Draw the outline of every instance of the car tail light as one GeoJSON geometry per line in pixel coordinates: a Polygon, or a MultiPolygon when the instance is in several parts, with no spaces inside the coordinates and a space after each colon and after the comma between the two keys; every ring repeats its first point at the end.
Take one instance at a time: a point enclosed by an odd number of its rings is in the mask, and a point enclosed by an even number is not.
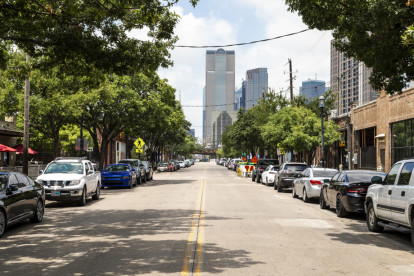
{"type": "Polygon", "coordinates": [[[350,187],[352,188],[348,188],[348,192],[353,193],[361,193],[368,190],[366,189],[368,188],[358,187],[350,187]]]}
{"type": "Polygon", "coordinates": [[[313,185],[320,185],[323,183],[321,181],[317,180],[310,180],[310,184],[313,185]]]}
{"type": "Polygon", "coordinates": [[[260,171],[264,170],[262,169],[264,168],[260,167],[260,171]]]}

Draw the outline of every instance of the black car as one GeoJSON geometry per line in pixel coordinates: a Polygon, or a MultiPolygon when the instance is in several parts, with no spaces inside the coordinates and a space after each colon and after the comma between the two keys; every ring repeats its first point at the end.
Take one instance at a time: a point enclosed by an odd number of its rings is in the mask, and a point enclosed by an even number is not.
{"type": "Polygon", "coordinates": [[[30,177],[18,172],[9,172],[5,173],[0,173],[0,237],[4,234],[6,227],[18,222],[28,219],[34,223],[42,221],[44,213],[45,195],[44,188],[39,184],[34,182],[30,177]]]}
{"type": "Polygon", "coordinates": [[[293,181],[300,176],[303,171],[309,167],[306,163],[294,162],[287,162],[283,164],[282,164],[276,174],[275,179],[274,185],[274,189],[278,191],[278,192],[282,192],[284,187],[285,188],[291,188],[292,186],[293,181]]]}
{"type": "Polygon", "coordinates": [[[258,159],[257,164],[252,172],[252,181],[257,181],[255,182],[260,183],[261,179],[262,172],[270,165],[272,165],[276,167],[278,167],[280,164],[278,159],[258,159]]]}
{"type": "Polygon", "coordinates": [[[372,183],[371,181],[372,177],[377,176],[384,178],[386,174],[381,172],[358,170],[350,170],[348,171],[341,171],[334,175],[329,183],[324,183],[321,189],[320,204],[321,209],[335,208],[338,217],[346,217],[351,212],[357,212],[359,213],[364,212],[364,203],[368,188],[372,183]]]}
{"type": "Polygon", "coordinates": [[[143,165],[141,160],[137,159],[123,159],[118,162],[119,163],[132,165],[130,166],[134,169],[135,169],[137,184],[145,183],[146,181],[146,171],[144,165],[143,165]]]}
{"type": "Polygon", "coordinates": [[[152,180],[153,178],[153,169],[151,165],[150,161],[142,161],[143,164],[146,170],[146,177],[147,181],[152,180]]]}

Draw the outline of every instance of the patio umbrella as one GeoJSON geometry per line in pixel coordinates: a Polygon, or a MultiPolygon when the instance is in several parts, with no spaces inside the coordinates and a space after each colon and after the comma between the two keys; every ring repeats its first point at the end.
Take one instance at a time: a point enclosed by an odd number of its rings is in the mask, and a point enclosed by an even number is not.
{"type": "Polygon", "coordinates": [[[13,148],[0,144],[0,152],[16,152],[17,150],[13,148]]]}
{"type": "MultiPolygon", "coordinates": [[[[20,144],[12,147],[16,150],[17,154],[23,153],[23,144],[20,144]]],[[[28,148],[28,154],[36,154],[39,153],[30,148],[28,148]]]]}

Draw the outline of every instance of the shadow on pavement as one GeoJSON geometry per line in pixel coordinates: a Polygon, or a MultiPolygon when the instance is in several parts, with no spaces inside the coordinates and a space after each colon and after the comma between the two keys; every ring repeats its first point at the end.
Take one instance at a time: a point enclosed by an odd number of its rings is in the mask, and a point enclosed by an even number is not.
{"type": "MultiPolygon", "coordinates": [[[[163,274],[181,272],[186,251],[188,237],[195,210],[160,210],[150,209],[137,211],[133,210],[97,210],[75,209],[70,210],[66,209],[46,215],[44,221],[39,224],[21,223],[8,229],[0,242],[0,263],[2,275],[116,275],[127,275],[149,273],[163,274]]],[[[242,268],[261,263],[251,259],[247,250],[232,250],[220,247],[215,244],[206,243],[202,245],[203,251],[203,260],[209,260],[209,264],[201,271],[209,273],[217,273],[230,268],[242,268]]],[[[205,225],[207,229],[209,220],[229,220],[234,218],[216,217],[210,217],[206,213],[205,218],[205,225]]]]}

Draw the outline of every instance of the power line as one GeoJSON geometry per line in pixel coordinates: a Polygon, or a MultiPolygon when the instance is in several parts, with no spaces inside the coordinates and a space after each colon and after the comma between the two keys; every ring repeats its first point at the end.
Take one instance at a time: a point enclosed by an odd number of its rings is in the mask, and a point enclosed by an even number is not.
{"type": "Polygon", "coordinates": [[[286,37],[291,36],[305,32],[311,30],[309,29],[305,29],[300,31],[283,35],[271,38],[259,40],[248,42],[231,44],[223,45],[213,45],[205,46],[207,45],[198,46],[190,45],[192,46],[186,45],[175,45],[175,47],[180,48],[220,48],[236,46],[240,46],[258,43],[274,40],[275,40],[286,37]]]}

